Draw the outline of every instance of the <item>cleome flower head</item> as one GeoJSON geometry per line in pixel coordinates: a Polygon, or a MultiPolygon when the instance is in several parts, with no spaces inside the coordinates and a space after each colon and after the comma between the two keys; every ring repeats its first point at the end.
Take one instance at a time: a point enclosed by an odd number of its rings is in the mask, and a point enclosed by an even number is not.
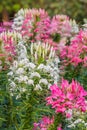
{"type": "Polygon", "coordinates": [[[21,39],[21,35],[18,33],[14,31],[13,32],[7,31],[9,32],[4,32],[0,34],[0,38],[1,48],[3,52],[5,48],[5,51],[14,55],[15,53],[15,47],[14,47],[18,42],[19,39],[21,39]]]}
{"type": "Polygon", "coordinates": [[[37,91],[41,92],[43,90],[49,91],[49,88],[50,84],[57,83],[59,80],[59,58],[55,56],[50,46],[44,44],[38,43],[39,44],[33,43],[29,44],[31,45],[28,49],[24,44],[23,46],[23,42],[19,42],[17,45],[17,50],[16,48],[17,56],[15,62],[14,60],[10,67],[10,72],[8,74],[9,82],[9,86],[8,86],[11,96],[15,96],[17,99],[20,98],[21,98],[22,94],[26,93],[26,96],[29,95],[31,88],[35,91],[37,91]],[[11,85],[14,83],[13,82],[15,83],[15,87],[11,85]],[[32,49],[31,47],[32,45],[32,49]]]}
{"type": "Polygon", "coordinates": [[[20,9],[16,15],[15,13],[15,19],[14,17],[12,26],[13,30],[19,31],[20,32],[22,28],[22,26],[25,16],[28,11],[28,9],[20,9]]]}
{"type": "Polygon", "coordinates": [[[79,111],[85,112],[87,109],[87,105],[86,101],[85,96],[87,96],[87,93],[81,85],[77,82],[73,80],[70,84],[69,84],[67,80],[62,80],[61,86],[59,86],[55,85],[55,84],[50,87],[51,92],[51,96],[50,96],[46,98],[47,104],[47,105],[51,105],[53,109],[54,108],[56,111],[56,113],[61,113],[65,114],[66,111],[72,109],[70,110],[75,109],[79,111]]]}
{"type": "Polygon", "coordinates": [[[65,36],[70,36],[71,35],[70,32],[71,34],[71,29],[72,29],[70,21],[68,16],[64,15],[57,15],[53,17],[50,25],[50,29],[49,30],[51,34],[59,34],[64,37],[64,36],[67,37],[65,36]]]}
{"type": "Polygon", "coordinates": [[[22,35],[24,39],[29,39],[33,41],[33,42],[37,40],[40,41],[38,40],[43,40],[49,37],[49,35],[47,31],[49,27],[50,23],[50,18],[47,13],[44,9],[26,9],[24,10],[20,10],[16,16],[14,20],[13,27],[15,30],[20,31],[21,31],[22,35]]]}
{"type": "Polygon", "coordinates": [[[55,58],[53,57],[56,57],[56,55],[55,51],[51,45],[47,43],[35,42],[37,43],[31,43],[30,48],[30,54],[32,59],[30,60],[36,63],[43,63],[47,61],[51,61],[55,58]]]}
{"type": "Polygon", "coordinates": [[[16,52],[16,51],[15,48],[16,50],[16,46],[17,44],[19,39],[21,39],[21,35],[18,33],[14,31],[12,32],[8,31],[6,32],[2,32],[0,35],[0,59],[2,62],[6,62],[11,61],[13,56],[15,56],[16,52]]]}
{"type": "Polygon", "coordinates": [[[83,31],[81,30],[78,35],[75,36],[72,40],[70,45],[65,47],[62,51],[61,53],[61,57],[63,58],[65,63],[68,65],[68,64],[72,64],[72,65],[76,66],[80,64],[84,65],[82,66],[87,66],[87,30],[83,31]]]}

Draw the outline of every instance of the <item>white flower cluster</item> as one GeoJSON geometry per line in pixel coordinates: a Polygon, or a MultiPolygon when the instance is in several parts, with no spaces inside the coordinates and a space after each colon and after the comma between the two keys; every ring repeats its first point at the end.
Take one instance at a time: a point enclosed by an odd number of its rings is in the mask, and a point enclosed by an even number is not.
{"type": "Polygon", "coordinates": [[[80,127],[84,127],[80,130],[84,130],[82,129],[85,128],[87,129],[87,125],[86,118],[87,118],[86,113],[80,112],[76,112],[72,114],[73,116],[70,116],[72,117],[67,120],[69,123],[70,124],[66,127],[71,128],[72,128],[76,130],[76,128],[80,126],[80,127]],[[73,115],[73,114],[74,114],[75,115],[73,115]]]}
{"type": "Polygon", "coordinates": [[[87,130],[87,124],[84,120],[79,118],[79,119],[76,120],[69,125],[68,124],[68,128],[75,128],[77,125],[82,124],[87,130]]]}
{"type": "Polygon", "coordinates": [[[37,63],[35,64],[44,62],[48,61],[52,62],[52,61],[55,57],[56,53],[55,55],[55,51],[51,45],[47,43],[38,42],[34,43],[31,43],[30,48],[30,55],[32,59],[32,62],[37,63]]]}
{"type": "Polygon", "coordinates": [[[77,34],[79,31],[79,27],[75,20],[70,20],[70,23],[72,27],[72,32],[71,30],[72,34],[77,34]]]}
{"type": "Polygon", "coordinates": [[[8,38],[6,37],[11,37],[13,41],[17,43],[18,41],[22,39],[22,38],[21,34],[15,31],[10,32],[12,31],[8,31],[6,32],[2,32],[0,35],[0,39],[4,38],[2,37],[8,38]]]}
{"type": "Polygon", "coordinates": [[[20,9],[17,14],[16,14],[14,19],[13,22],[12,28],[17,31],[20,31],[22,27],[23,22],[25,17],[25,15],[28,11],[28,9],[20,9]]]}
{"type": "Polygon", "coordinates": [[[45,89],[48,89],[49,91],[49,87],[54,83],[57,83],[59,79],[59,71],[58,66],[59,60],[58,58],[54,58],[53,62],[45,64],[38,64],[38,65],[30,61],[29,60],[27,55],[27,51],[25,46],[21,43],[19,43],[18,59],[14,61],[11,67],[10,68],[10,72],[8,73],[9,81],[9,87],[10,93],[13,97],[15,94],[16,98],[20,98],[22,93],[26,92],[26,94],[30,92],[29,91],[32,87],[35,90],[41,90],[41,91],[45,89]]]}

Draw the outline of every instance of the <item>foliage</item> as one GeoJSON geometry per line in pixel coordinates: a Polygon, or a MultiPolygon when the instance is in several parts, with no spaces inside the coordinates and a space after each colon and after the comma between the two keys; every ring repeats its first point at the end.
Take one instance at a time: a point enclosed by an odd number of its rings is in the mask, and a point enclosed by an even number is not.
{"type": "Polygon", "coordinates": [[[37,0],[25,0],[27,1],[22,0],[18,1],[19,0],[10,0],[4,1],[6,0],[1,0],[0,3],[0,12],[1,14],[3,10],[7,10],[8,13],[9,11],[10,17],[13,17],[14,11],[15,13],[21,8],[43,8],[47,10],[51,16],[55,15],[56,14],[65,14],[69,16],[73,19],[76,19],[79,23],[83,22],[83,18],[86,18],[87,17],[86,15],[87,13],[86,8],[87,4],[86,0],[77,0],[79,1],[73,0],[70,1],[66,0],[60,0],[62,1],[58,0],[53,1],[51,0],[38,0],[38,4],[36,4],[37,2],[37,0]]]}
{"type": "MultiPolygon", "coordinates": [[[[87,92],[85,89],[87,86],[86,79],[87,73],[86,69],[87,65],[87,33],[86,28],[80,29],[78,25],[75,21],[70,19],[67,15],[62,15],[58,14],[52,17],[49,16],[47,12],[43,9],[21,9],[15,16],[11,25],[12,28],[8,28],[2,27],[0,35],[0,129],[7,130],[68,130],[78,130],[76,129],[87,130],[87,92]],[[69,80],[63,80],[67,78],[69,80]]],[[[41,8],[45,2],[45,1],[41,1],[41,8]]],[[[78,3],[73,0],[74,4],[78,3]]]]}

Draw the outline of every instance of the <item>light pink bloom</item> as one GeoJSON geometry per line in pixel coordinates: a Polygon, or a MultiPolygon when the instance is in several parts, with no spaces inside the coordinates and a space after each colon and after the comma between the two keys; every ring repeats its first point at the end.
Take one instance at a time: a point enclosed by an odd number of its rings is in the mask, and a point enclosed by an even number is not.
{"type": "Polygon", "coordinates": [[[56,34],[56,33],[61,35],[62,37],[66,36],[64,37],[69,37],[71,34],[70,35],[72,27],[71,26],[69,19],[69,17],[65,15],[57,15],[53,17],[52,20],[49,31],[51,34],[56,34]]]}
{"type": "Polygon", "coordinates": [[[42,41],[48,38],[49,38],[48,27],[49,29],[50,23],[50,18],[47,13],[44,9],[31,9],[29,10],[28,10],[27,14],[25,16],[22,26],[22,30],[21,30],[23,38],[30,39],[32,42],[32,40],[35,41],[40,41],[40,40],[42,41]]]}

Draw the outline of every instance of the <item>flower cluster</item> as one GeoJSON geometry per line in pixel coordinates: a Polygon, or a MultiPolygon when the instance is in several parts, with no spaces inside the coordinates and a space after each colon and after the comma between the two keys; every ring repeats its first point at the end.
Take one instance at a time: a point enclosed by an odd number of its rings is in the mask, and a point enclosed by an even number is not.
{"type": "MultiPolygon", "coordinates": [[[[45,116],[37,123],[34,123],[34,127],[33,130],[50,130],[50,126],[53,125],[54,121],[54,117],[53,116],[51,120],[49,117],[45,116]]],[[[57,125],[57,130],[62,130],[61,125],[59,125],[58,127],[57,125]]]]}
{"type": "Polygon", "coordinates": [[[15,18],[14,18],[12,26],[13,30],[19,31],[20,32],[21,31],[23,22],[25,18],[26,14],[28,11],[28,9],[20,9],[16,15],[15,13],[15,18]]]}
{"type": "Polygon", "coordinates": [[[54,34],[58,33],[59,35],[60,33],[61,37],[65,37],[68,36],[69,37],[71,33],[72,27],[70,23],[69,17],[65,15],[57,15],[53,17],[52,20],[50,27],[50,31],[49,29],[51,35],[54,34]]]}
{"type": "Polygon", "coordinates": [[[29,47],[29,45],[27,45],[27,48],[30,48],[30,52],[28,52],[28,53],[30,57],[29,59],[31,59],[29,60],[37,64],[44,63],[45,65],[47,61],[49,63],[50,62],[57,57],[58,59],[58,56],[57,56],[55,51],[52,46],[47,43],[35,42],[37,43],[31,43],[29,47]]]}
{"type": "Polygon", "coordinates": [[[34,123],[34,127],[33,130],[48,130],[49,127],[52,123],[53,125],[54,118],[50,119],[49,117],[45,116],[44,116],[39,123],[34,123]]]}
{"type": "Polygon", "coordinates": [[[0,33],[7,31],[11,31],[12,30],[11,25],[12,27],[12,23],[10,22],[2,22],[4,23],[0,23],[0,33]]]}
{"type": "Polygon", "coordinates": [[[61,53],[61,57],[65,60],[63,61],[67,64],[65,65],[71,64],[75,66],[79,66],[77,65],[81,64],[86,67],[87,65],[87,44],[86,46],[87,42],[87,30],[85,31],[80,31],[78,35],[75,36],[72,40],[70,45],[65,47],[63,51],[61,53]]]}
{"type": "Polygon", "coordinates": [[[22,130],[28,129],[29,130],[73,130],[83,128],[80,130],[87,129],[87,100],[86,102],[87,91],[85,91],[83,87],[87,87],[86,82],[84,86],[85,78],[83,77],[87,76],[86,70],[87,64],[87,32],[86,28],[82,30],[80,30],[78,25],[75,21],[70,19],[67,15],[56,15],[51,18],[48,14],[44,9],[21,9],[15,16],[13,23],[3,23],[3,26],[0,26],[0,82],[1,86],[0,91],[0,109],[1,113],[0,114],[1,118],[0,127],[2,129],[6,128],[7,129],[14,129],[16,128],[22,130]],[[85,71],[85,76],[82,75],[85,71]],[[81,83],[84,85],[82,86],[79,84],[81,83]],[[63,80],[67,78],[69,80],[63,80]],[[49,94],[51,89],[51,95],[49,94]]]}
{"type": "Polygon", "coordinates": [[[14,20],[13,28],[15,28],[17,30],[21,30],[22,35],[24,39],[30,39],[32,42],[37,41],[41,41],[47,38],[48,38],[49,35],[47,31],[49,27],[50,23],[50,19],[46,11],[42,9],[36,10],[38,9],[28,9],[30,10],[25,10],[23,11],[23,10],[19,12],[18,13],[18,14],[14,20]],[[19,16],[20,12],[25,12],[24,13],[24,15],[19,16]],[[17,27],[18,25],[18,29],[17,27]]]}
{"type": "Polygon", "coordinates": [[[11,32],[10,31],[6,32],[2,32],[0,35],[0,65],[2,69],[4,63],[8,63],[8,61],[11,61],[13,57],[14,55],[15,57],[16,51],[15,49],[19,39],[21,39],[21,35],[18,33],[14,31],[15,32],[11,32]]]}
{"type": "Polygon", "coordinates": [[[66,111],[72,109],[70,110],[77,109],[79,111],[83,111],[84,113],[87,109],[87,105],[86,101],[85,96],[87,96],[87,93],[81,85],[75,81],[71,81],[73,82],[69,84],[67,80],[62,80],[61,86],[59,86],[55,85],[55,84],[50,87],[51,92],[51,96],[50,96],[46,98],[47,102],[48,105],[52,105],[52,108],[55,108],[56,112],[57,113],[61,113],[65,114],[66,111]]]}
{"type": "Polygon", "coordinates": [[[13,29],[17,31],[21,31],[22,36],[24,40],[27,40],[31,42],[41,41],[42,42],[46,42],[53,46],[55,46],[53,47],[59,51],[63,49],[63,48],[67,42],[67,38],[71,37],[72,33],[76,33],[78,29],[77,25],[76,24],[76,23],[71,21],[68,16],[64,15],[57,15],[55,16],[51,19],[47,12],[43,9],[22,9],[20,10],[19,10],[17,14],[15,16],[12,27],[13,27],[13,29]]]}
{"type": "Polygon", "coordinates": [[[78,111],[74,111],[72,116],[68,121],[67,128],[71,128],[69,129],[73,130],[71,129],[75,130],[77,128],[82,130],[83,129],[87,129],[87,124],[86,120],[87,116],[87,113],[80,112],[78,111]]]}
{"type": "MultiPolygon", "coordinates": [[[[19,43],[18,46],[19,46],[18,49],[19,47],[18,55],[18,59],[14,61],[12,66],[10,68],[10,72],[8,73],[9,79],[9,87],[10,93],[13,97],[15,95],[18,97],[16,98],[21,97],[21,94],[29,92],[30,87],[34,88],[34,90],[37,90],[42,91],[44,89],[49,89],[50,85],[52,85],[52,83],[57,83],[59,79],[59,71],[58,66],[59,60],[58,58],[54,58],[51,62],[49,60],[49,62],[45,64],[41,63],[39,64],[35,64],[35,62],[30,61],[28,58],[28,56],[26,48],[22,43],[19,43]]],[[[37,53],[38,55],[40,54],[38,53],[37,53]]],[[[31,59],[32,61],[32,58],[31,59]]]]}

